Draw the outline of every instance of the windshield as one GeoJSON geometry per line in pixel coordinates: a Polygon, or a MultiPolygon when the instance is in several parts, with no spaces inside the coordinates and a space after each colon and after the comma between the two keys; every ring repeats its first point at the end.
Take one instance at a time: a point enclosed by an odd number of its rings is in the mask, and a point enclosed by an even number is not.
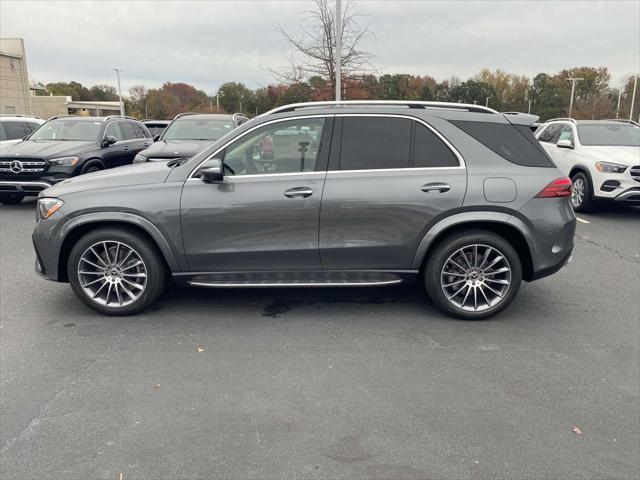
{"type": "Polygon", "coordinates": [[[615,125],[611,124],[606,124],[598,125],[595,124],[591,125],[580,125],[577,127],[581,145],[590,146],[640,146],[640,127],[628,124],[615,125]]]}
{"type": "Polygon", "coordinates": [[[187,118],[175,121],[167,128],[162,138],[164,140],[209,140],[213,141],[217,140],[233,129],[231,120],[221,119],[191,119],[187,118]]]}
{"type": "Polygon", "coordinates": [[[30,140],[84,141],[94,141],[97,139],[102,123],[97,121],[75,120],[53,120],[42,125],[29,139],[30,140]]]}

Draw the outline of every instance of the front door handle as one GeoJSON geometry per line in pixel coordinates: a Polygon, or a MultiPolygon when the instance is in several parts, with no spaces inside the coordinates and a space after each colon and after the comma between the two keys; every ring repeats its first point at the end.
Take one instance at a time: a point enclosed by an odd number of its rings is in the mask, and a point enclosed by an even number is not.
{"type": "Polygon", "coordinates": [[[127,145],[126,145],[122,148],[126,151],[130,150],[129,149],[129,146],[127,145]]]}
{"type": "Polygon", "coordinates": [[[149,146],[149,142],[144,142],[144,146],[147,147],[149,146]]]}
{"type": "Polygon", "coordinates": [[[439,191],[437,192],[444,193],[451,189],[451,185],[441,182],[436,182],[432,183],[429,183],[422,186],[421,189],[424,192],[439,191]]]}
{"type": "Polygon", "coordinates": [[[296,187],[288,190],[284,192],[284,195],[289,198],[306,198],[312,195],[313,190],[307,187],[296,187]]]}

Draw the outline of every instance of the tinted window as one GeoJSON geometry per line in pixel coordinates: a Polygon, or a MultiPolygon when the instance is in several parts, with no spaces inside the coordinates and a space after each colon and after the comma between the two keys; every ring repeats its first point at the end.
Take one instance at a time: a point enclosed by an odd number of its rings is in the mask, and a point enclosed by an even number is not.
{"type": "Polygon", "coordinates": [[[455,125],[476,140],[507,160],[518,165],[542,167],[554,167],[553,163],[533,136],[527,126],[516,127],[510,124],[466,121],[450,121],[455,125]]]}
{"type": "Polygon", "coordinates": [[[107,127],[105,131],[105,137],[108,136],[112,136],[116,138],[116,141],[122,141],[124,138],[120,128],[118,124],[118,122],[111,122],[107,127]]]}
{"type": "Polygon", "coordinates": [[[416,122],[415,127],[414,150],[414,158],[413,167],[445,167],[458,166],[459,162],[457,158],[454,154],[435,133],[423,125],[416,122]]]}
{"type": "Polygon", "coordinates": [[[219,139],[234,128],[231,117],[227,119],[213,119],[201,118],[183,117],[173,122],[168,126],[163,135],[163,140],[207,140],[214,141],[219,139]]]}
{"type": "Polygon", "coordinates": [[[146,123],[145,126],[151,134],[153,136],[161,134],[163,132],[167,125],[166,124],[146,123]]]}
{"type": "Polygon", "coordinates": [[[400,118],[370,117],[344,117],[342,135],[340,159],[340,170],[405,168],[409,167],[411,126],[411,120],[400,118]]]}
{"type": "Polygon", "coordinates": [[[320,142],[325,121],[322,117],[279,122],[259,128],[241,138],[227,149],[223,162],[234,171],[236,175],[306,172],[314,171],[320,148],[320,142]]]}
{"type": "Polygon", "coordinates": [[[102,121],[79,120],[71,119],[57,119],[48,121],[31,136],[30,140],[41,140],[78,141],[96,141],[102,125],[102,121]]]}
{"type": "Polygon", "coordinates": [[[29,134],[36,130],[40,125],[36,123],[35,123],[28,122],[24,124],[26,129],[27,129],[27,134],[29,134]]]}
{"type": "Polygon", "coordinates": [[[122,132],[123,136],[125,140],[130,140],[138,138],[138,133],[135,128],[133,124],[129,122],[119,122],[120,128],[122,132]]]}
{"type": "Polygon", "coordinates": [[[546,127],[538,138],[539,142],[552,143],[557,143],[560,135],[560,130],[561,124],[551,124],[546,127]]]}
{"type": "Polygon", "coordinates": [[[30,131],[25,128],[25,124],[26,123],[22,122],[7,121],[3,123],[5,134],[8,140],[20,139],[27,135],[30,131]]]}
{"type": "Polygon", "coordinates": [[[137,138],[145,138],[150,137],[150,136],[144,127],[140,124],[136,123],[132,123],[132,124],[135,129],[137,134],[137,138]]]}
{"type": "Polygon", "coordinates": [[[640,146],[640,128],[632,125],[615,125],[595,124],[593,125],[579,125],[578,130],[581,143],[588,146],[640,146]]]}

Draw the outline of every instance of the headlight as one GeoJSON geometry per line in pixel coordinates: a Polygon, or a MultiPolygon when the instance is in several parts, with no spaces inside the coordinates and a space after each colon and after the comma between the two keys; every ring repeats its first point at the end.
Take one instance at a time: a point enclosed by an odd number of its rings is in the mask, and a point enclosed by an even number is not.
{"type": "Polygon", "coordinates": [[[63,157],[51,159],[49,161],[52,165],[59,166],[74,166],[78,164],[79,158],[74,156],[71,156],[67,157],[63,157]]]}
{"type": "Polygon", "coordinates": [[[134,158],[133,163],[140,163],[145,162],[148,160],[143,155],[139,154],[137,154],[134,158]]]}
{"type": "Polygon", "coordinates": [[[598,171],[604,173],[619,173],[617,174],[623,173],[627,168],[627,166],[617,164],[608,162],[596,162],[595,166],[598,171]]]}
{"type": "Polygon", "coordinates": [[[64,203],[61,199],[55,198],[50,198],[46,197],[38,199],[37,207],[40,219],[47,219],[62,207],[64,203]]]}

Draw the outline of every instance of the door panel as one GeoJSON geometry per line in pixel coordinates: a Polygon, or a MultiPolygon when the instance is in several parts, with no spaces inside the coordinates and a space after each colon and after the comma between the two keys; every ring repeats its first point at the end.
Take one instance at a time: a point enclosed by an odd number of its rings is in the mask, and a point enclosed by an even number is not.
{"type": "Polygon", "coordinates": [[[325,269],[384,269],[401,270],[410,269],[417,248],[432,221],[441,214],[461,207],[466,190],[467,179],[466,170],[461,164],[461,157],[448,146],[437,132],[430,127],[409,117],[394,115],[338,115],[331,156],[321,207],[319,245],[322,264],[325,269]]]}
{"type": "Polygon", "coordinates": [[[390,171],[328,172],[323,198],[320,225],[320,252],[324,269],[410,269],[414,254],[430,223],[437,215],[461,207],[466,189],[466,170],[460,168],[442,169],[409,169],[390,171]],[[450,190],[428,184],[441,183],[449,186],[450,190]]]}
{"type": "Polygon", "coordinates": [[[306,173],[279,175],[257,175],[226,177],[222,184],[209,184],[195,178],[186,182],[183,192],[181,205],[184,246],[188,263],[193,271],[243,271],[317,269],[321,268],[318,250],[318,222],[325,172],[310,172],[306,173]],[[284,194],[297,191],[305,193],[289,197],[284,194]]]}
{"type": "Polygon", "coordinates": [[[318,248],[318,224],[334,118],[330,116],[277,120],[257,127],[244,133],[218,154],[224,161],[226,175],[221,183],[208,183],[196,178],[186,181],[182,194],[181,217],[185,255],[192,270],[202,272],[227,271],[274,271],[319,270],[321,266],[318,248]]]}

